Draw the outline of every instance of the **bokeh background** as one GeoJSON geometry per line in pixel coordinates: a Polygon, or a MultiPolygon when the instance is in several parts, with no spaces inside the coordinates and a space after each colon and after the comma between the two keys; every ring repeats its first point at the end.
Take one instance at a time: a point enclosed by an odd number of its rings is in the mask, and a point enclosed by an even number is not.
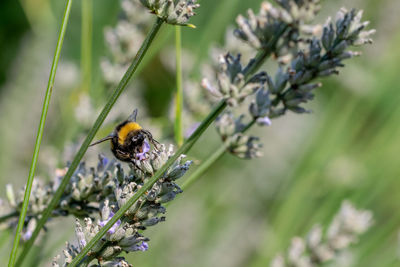
{"type": "MultiPolygon", "coordinates": [[[[264,157],[248,161],[226,155],[209,169],[204,176],[169,205],[166,222],[149,229],[150,249],[144,253],[132,253],[128,258],[134,266],[267,266],[276,253],[287,248],[293,235],[304,236],[315,223],[329,224],[343,200],[348,199],[359,208],[371,210],[374,215],[374,225],[351,250],[353,255],[347,263],[351,266],[400,266],[400,178],[400,80],[399,76],[400,48],[400,2],[396,0],[324,0],[320,19],[335,15],[340,6],[364,8],[366,18],[377,31],[374,44],[364,48],[362,57],[348,61],[340,76],[326,80],[311,107],[313,113],[306,115],[291,114],[273,122],[271,127],[254,130],[262,137],[264,157]]],[[[5,197],[5,184],[12,183],[15,188],[22,187],[26,181],[44,94],[65,1],[47,0],[1,0],[0,8],[0,197],[5,197]]],[[[51,180],[55,167],[62,167],[70,160],[112,88],[105,84],[100,66],[102,58],[109,56],[104,40],[104,27],[115,25],[121,17],[120,1],[93,0],[93,33],[91,57],[81,58],[81,1],[74,1],[58,71],[44,136],[36,177],[51,180]],[[81,67],[89,63],[84,60],[90,60],[90,82],[85,85],[81,67]],[[90,99],[82,98],[83,92],[90,99]]],[[[136,77],[140,80],[128,88],[98,135],[106,135],[117,122],[124,118],[139,104],[143,116],[147,118],[144,123],[160,140],[172,142],[171,104],[175,85],[174,72],[165,61],[174,60],[174,27],[164,27],[142,65],[136,77]]],[[[210,46],[223,42],[226,29],[234,23],[236,16],[249,8],[258,9],[262,0],[200,0],[201,6],[193,20],[198,29],[183,28],[183,45],[189,55],[183,59],[196,64],[209,60],[210,46]]],[[[60,254],[66,240],[74,241],[73,220],[62,218],[49,223],[48,234],[41,240],[41,244],[26,262],[26,266],[47,266],[55,255],[60,254]]],[[[189,154],[199,163],[221,144],[212,126],[189,154]]],[[[0,256],[5,265],[11,246],[11,234],[4,230],[0,235],[0,256]]],[[[87,152],[86,161],[93,162],[98,151],[110,155],[106,145],[87,152]]],[[[200,81],[201,73],[194,71],[189,76],[200,81]]]]}

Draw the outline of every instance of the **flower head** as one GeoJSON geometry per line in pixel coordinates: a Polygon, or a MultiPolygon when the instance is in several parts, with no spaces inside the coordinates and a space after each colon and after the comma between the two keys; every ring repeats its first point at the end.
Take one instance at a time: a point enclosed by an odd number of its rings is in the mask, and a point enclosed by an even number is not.
{"type": "Polygon", "coordinates": [[[188,24],[188,20],[195,15],[194,9],[198,8],[200,5],[196,3],[196,0],[140,0],[142,4],[152,11],[151,12],[155,14],[169,24],[186,26],[195,27],[194,25],[188,24]]]}
{"type": "Polygon", "coordinates": [[[147,251],[149,247],[147,242],[142,242],[140,245],[136,244],[132,246],[131,251],[147,251]]]}

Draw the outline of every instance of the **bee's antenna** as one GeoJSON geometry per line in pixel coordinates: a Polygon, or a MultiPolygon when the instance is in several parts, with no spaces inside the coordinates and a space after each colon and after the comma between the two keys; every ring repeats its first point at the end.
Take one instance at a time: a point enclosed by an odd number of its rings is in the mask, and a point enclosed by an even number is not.
{"type": "Polygon", "coordinates": [[[112,139],[115,135],[113,134],[111,134],[107,136],[106,137],[99,140],[89,145],[90,147],[106,141],[112,139]]]}
{"type": "Polygon", "coordinates": [[[136,122],[137,115],[138,111],[137,107],[133,112],[128,118],[129,121],[136,122]]]}

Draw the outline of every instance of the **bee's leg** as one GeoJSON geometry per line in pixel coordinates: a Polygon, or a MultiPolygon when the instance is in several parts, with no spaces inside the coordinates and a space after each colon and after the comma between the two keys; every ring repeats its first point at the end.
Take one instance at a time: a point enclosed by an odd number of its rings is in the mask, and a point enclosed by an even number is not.
{"type": "Polygon", "coordinates": [[[142,130],[143,132],[151,143],[152,143],[156,150],[160,150],[159,147],[160,143],[152,137],[152,135],[149,131],[145,130],[142,130]]]}
{"type": "MultiPolygon", "coordinates": [[[[138,165],[135,161],[134,159],[129,153],[121,151],[122,150],[116,149],[116,153],[119,155],[124,157],[123,161],[127,161],[133,164],[135,168],[136,168],[142,172],[144,175],[145,173],[138,165]]],[[[121,158],[120,160],[122,160],[121,158]]]]}

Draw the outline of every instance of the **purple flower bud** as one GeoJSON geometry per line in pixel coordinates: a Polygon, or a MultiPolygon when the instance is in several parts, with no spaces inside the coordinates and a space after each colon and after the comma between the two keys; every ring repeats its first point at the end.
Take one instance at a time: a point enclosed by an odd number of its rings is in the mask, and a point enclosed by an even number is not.
{"type": "Polygon", "coordinates": [[[26,241],[30,239],[32,235],[32,231],[28,230],[22,235],[22,239],[25,241],[26,241]]]}
{"type": "Polygon", "coordinates": [[[272,123],[269,117],[266,116],[264,117],[259,118],[256,120],[257,124],[259,124],[261,126],[270,126],[272,123]]]}
{"type": "Polygon", "coordinates": [[[83,239],[82,239],[80,240],[79,241],[79,246],[82,248],[86,246],[87,242],[83,239]]]}
{"type": "Polygon", "coordinates": [[[142,242],[142,244],[140,245],[136,244],[131,247],[130,251],[147,251],[149,247],[147,242],[142,242]]]}
{"type": "MultiPolygon", "coordinates": [[[[106,232],[109,234],[114,234],[116,230],[120,225],[121,224],[121,220],[119,220],[106,232]]],[[[110,212],[109,218],[107,220],[101,221],[99,223],[100,226],[103,227],[107,224],[110,219],[114,216],[114,213],[112,212],[110,212]]]]}
{"type": "Polygon", "coordinates": [[[108,164],[109,160],[108,158],[104,157],[102,157],[101,161],[102,159],[102,165],[105,166],[108,164]]]}
{"type": "Polygon", "coordinates": [[[138,153],[136,153],[136,156],[135,154],[137,160],[142,161],[146,159],[146,152],[147,154],[150,150],[150,144],[145,140],[143,143],[142,148],[142,152],[138,153]]]}

